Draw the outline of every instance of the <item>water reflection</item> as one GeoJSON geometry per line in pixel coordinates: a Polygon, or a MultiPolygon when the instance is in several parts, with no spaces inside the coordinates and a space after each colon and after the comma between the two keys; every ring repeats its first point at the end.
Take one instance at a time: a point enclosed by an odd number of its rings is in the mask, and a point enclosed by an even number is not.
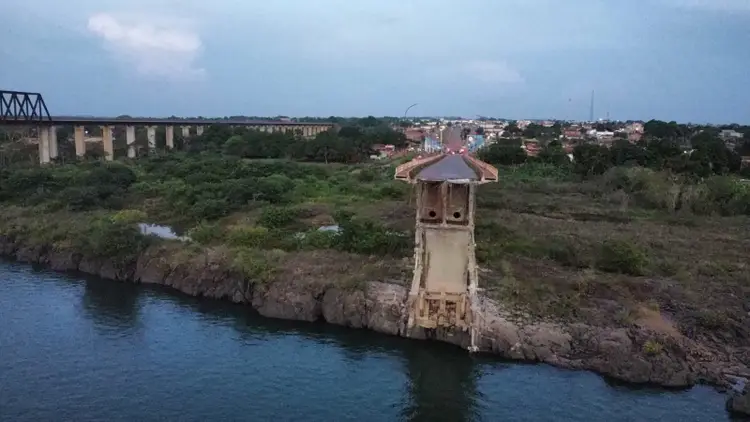
{"type": "Polygon", "coordinates": [[[478,420],[480,395],[477,388],[477,381],[481,374],[481,362],[468,354],[461,348],[435,342],[423,342],[395,337],[378,335],[366,330],[354,330],[323,324],[302,324],[298,322],[263,318],[242,306],[229,306],[223,303],[184,297],[180,301],[183,305],[203,314],[206,319],[231,321],[240,338],[253,339],[266,335],[295,335],[317,342],[336,346],[348,362],[364,362],[375,353],[399,358],[408,380],[402,417],[411,421],[453,421],[457,422],[478,420]]]}
{"type": "Polygon", "coordinates": [[[708,421],[726,420],[721,396],[706,388],[672,393],[607,387],[599,377],[585,373],[561,371],[542,366],[503,365],[490,358],[477,358],[456,347],[435,342],[422,342],[322,324],[311,324],[262,318],[245,306],[183,296],[164,288],[48,274],[41,277],[31,272],[0,267],[0,323],[0,349],[3,357],[0,361],[0,420],[273,420],[462,421],[479,420],[568,421],[591,420],[623,421],[640,420],[708,421]]]}
{"type": "Polygon", "coordinates": [[[406,359],[406,371],[410,380],[410,388],[411,400],[403,415],[411,421],[454,421],[459,422],[475,420],[479,418],[477,381],[480,375],[479,365],[463,350],[442,345],[431,344],[427,347],[419,347],[407,348],[404,352],[406,359]]]}
{"type": "Polygon", "coordinates": [[[140,307],[139,298],[141,294],[136,285],[118,283],[92,278],[86,278],[83,283],[84,289],[81,298],[81,308],[85,317],[92,322],[95,329],[104,332],[116,332],[124,329],[129,333],[138,328],[139,324],[139,313],[140,307]]]}

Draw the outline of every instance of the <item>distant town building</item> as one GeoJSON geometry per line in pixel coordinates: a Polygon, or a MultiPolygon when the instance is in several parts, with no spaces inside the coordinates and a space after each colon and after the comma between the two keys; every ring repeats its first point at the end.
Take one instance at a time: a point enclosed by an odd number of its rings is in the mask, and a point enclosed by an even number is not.
{"type": "Polygon", "coordinates": [[[734,130],[722,130],[719,135],[721,139],[726,141],[729,140],[734,140],[739,139],[743,137],[743,134],[734,130]]]}
{"type": "Polygon", "coordinates": [[[628,133],[643,133],[644,131],[644,126],[641,122],[635,122],[630,124],[625,128],[628,133]]]}
{"type": "Polygon", "coordinates": [[[424,130],[420,129],[415,129],[411,128],[404,131],[404,134],[408,141],[412,143],[420,143],[424,140],[425,134],[424,130]]]}
{"type": "Polygon", "coordinates": [[[578,139],[583,137],[581,133],[581,132],[580,128],[576,127],[569,127],[571,128],[566,128],[563,132],[564,137],[568,138],[569,139],[578,139]]]}

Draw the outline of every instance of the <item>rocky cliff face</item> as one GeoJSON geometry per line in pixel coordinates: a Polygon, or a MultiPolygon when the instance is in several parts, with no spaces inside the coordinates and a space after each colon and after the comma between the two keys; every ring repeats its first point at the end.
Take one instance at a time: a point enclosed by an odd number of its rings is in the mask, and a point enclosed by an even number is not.
{"type": "Polygon", "coordinates": [[[733,414],[750,416],[750,385],[746,385],[743,391],[736,392],[731,394],[727,402],[727,410],[733,414]]]}
{"type": "MultiPolygon", "coordinates": [[[[467,335],[439,330],[407,330],[406,287],[374,280],[359,288],[344,288],[336,284],[302,279],[289,279],[266,283],[252,283],[230,270],[219,254],[211,250],[206,250],[187,259],[175,259],[174,250],[157,245],[149,248],[134,261],[118,265],[110,261],[86,257],[72,251],[60,251],[44,247],[27,247],[0,236],[0,253],[23,262],[44,264],[57,271],[78,271],[113,280],[169,286],[184,293],[248,304],[263,316],[277,318],[306,321],[320,320],[347,327],[367,329],[386,334],[443,341],[465,347],[469,340],[467,335]]],[[[635,383],[650,383],[672,387],[686,387],[700,381],[723,385],[723,372],[747,375],[747,369],[731,360],[729,354],[721,355],[672,331],[635,325],[629,328],[596,327],[583,324],[561,324],[537,321],[523,321],[509,313],[501,304],[482,297],[479,307],[480,350],[510,359],[543,362],[563,367],[591,370],[618,379],[635,383]]]]}

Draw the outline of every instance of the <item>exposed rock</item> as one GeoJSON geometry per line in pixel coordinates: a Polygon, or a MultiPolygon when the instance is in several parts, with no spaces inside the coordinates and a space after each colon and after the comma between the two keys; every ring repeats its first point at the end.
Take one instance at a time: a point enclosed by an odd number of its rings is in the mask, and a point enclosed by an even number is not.
{"type": "Polygon", "coordinates": [[[729,399],[727,401],[727,410],[732,413],[739,415],[750,416],[750,383],[740,392],[736,392],[730,395],[729,399]]]}
{"type": "Polygon", "coordinates": [[[39,263],[43,252],[44,248],[40,246],[20,246],[16,251],[15,257],[19,261],[25,263],[39,263]]]}
{"type": "Polygon", "coordinates": [[[0,235],[0,253],[4,256],[16,256],[16,245],[13,238],[5,235],[0,235]]]}
{"type": "Polygon", "coordinates": [[[323,317],[327,322],[338,325],[355,328],[367,328],[368,325],[366,300],[364,291],[350,291],[343,289],[334,287],[327,290],[324,294],[322,300],[322,313],[323,317]]]}
{"type": "Polygon", "coordinates": [[[78,270],[79,264],[81,260],[81,255],[72,251],[60,250],[51,250],[47,256],[47,263],[50,267],[52,269],[56,271],[71,271],[78,270]]]}
{"type": "MultiPolygon", "coordinates": [[[[387,334],[443,341],[467,348],[470,342],[469,334],[440,330],[406,329],[408,314],[406,306],[408,289],[400,285],[380,282],[370,282],[359,288],[344,288],[329,280],[304,280],[294,277],[274,282],[251,282],[232,270],[221,250],[181,251],[173,245],[163,244],[150,247],[133,262],[117,265],[113,261],[87,257],[68,251],[18,245],[10,238],[0,236],[0,252],[13,255],[21,262],[43,262],[58,271],[76,270],[109,279],[169,286],[187,294],[222,299],[249,304],[263,316],[293,320],[312,321],[323,319],[329,323],[355,328],[364,328],[387,334]]],[[[624,381],[677,387],[693,385],[699,379],[719,384],[727,367],[739,373],[747,368],[714,351],[681,336],[678,331],[669,329],[662,324],[654,324],[655,318],[629,328],[609,328],[578,324],[557,324],[548,322],[519,320],[500,304],[482,297],[474,310],[478,326],[477,340],[480,351],[497,354],[505,358],[542,362],[570,368],[592,370],[624,381]]],[[[749,399],[746,395],[734,397],[728,406],[736,412],[747,412],[749,399]]]]}
{"type": "Polygon", "coordinates": [[[366,295],[365,308],[365,315],[366,327],[374,331],[386,334],[397,335],[404,333],[405,329],[407,315],[405,306],[405,302],[407,297],[407,290],[402,286],[379,282],[371,282],[367,284],[365,291],[366,295]]]}
{"type": "Polygon", "coordinates": [[[262,316],[284,319],[307,321],[317,321],[323,315],[322,306],[322,299],[325,293],[325,286],[318,284],[301,281],[297,283],[289,282],[278,282],[262,285],[254,291],[252,305],[262,316]]]}

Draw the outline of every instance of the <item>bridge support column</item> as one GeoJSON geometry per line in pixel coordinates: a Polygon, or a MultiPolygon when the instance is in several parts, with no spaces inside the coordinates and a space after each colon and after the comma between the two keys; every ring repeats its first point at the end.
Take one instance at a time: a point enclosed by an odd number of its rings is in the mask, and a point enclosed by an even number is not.
{"type": "Polygon", "coordinates": [[[86,151],[86,147],[84,138],[85,134],[85,130],[84,126],[74,126],[74,137],[76,156],[81,157],[85,156],[86,151]]]}
{"type": "Polygon", "coordinates": [[[182,126],[181,129],[181,134],[182,136],[185,140],[190,137],[190,126],[182,126]]]}
{"type": "Polygon", "coordinates": [[[105,160],[112,161],[114,157],[113,138],[112,127],[108,125],[101,126],[102,132],[102,138],[103,148],[105,155],[105,160]]]}
{"type": "Polygon", "coordinates": [[[204,130],[204,126],[197,126],[196,129],[196,134],[199,136],[203,134],[204,130]]]}
{"type": "Polygon", "coordinates": [[[38,127],[37,130],[38,145],[39,151],[39,158],[40,164],[47,164],[50,162],[49,147],[49,131],[47,127],[38,127]]]}
{"type": "Polygon", "coordinates": [[[49,155],[51,160],[58,158],[59,152],[57,134],[57,128],[54,126],[50,126],[48,130],[49,130],[49,155]]]}
{"type": "Polygon", "coordinates": [[[126,134],[127,154],[128,158],[136,158],[135,139],[135,126],[129,124],[126,128],[126,134]]]}
{"type": "Polygon", "coordinates": [[[167,150],[170,150],[174,148],[174,126],[168,125],[170,126],[166,126],[165,131],[166,145],[167,150]]]}
{"type": "Polygon", "coordinates": [[[154,126],[148,126],[146,127],[147,131],[147,135],[148,147],[149,153],[154,153],[156,150],[156,127],[154,126]]]}

